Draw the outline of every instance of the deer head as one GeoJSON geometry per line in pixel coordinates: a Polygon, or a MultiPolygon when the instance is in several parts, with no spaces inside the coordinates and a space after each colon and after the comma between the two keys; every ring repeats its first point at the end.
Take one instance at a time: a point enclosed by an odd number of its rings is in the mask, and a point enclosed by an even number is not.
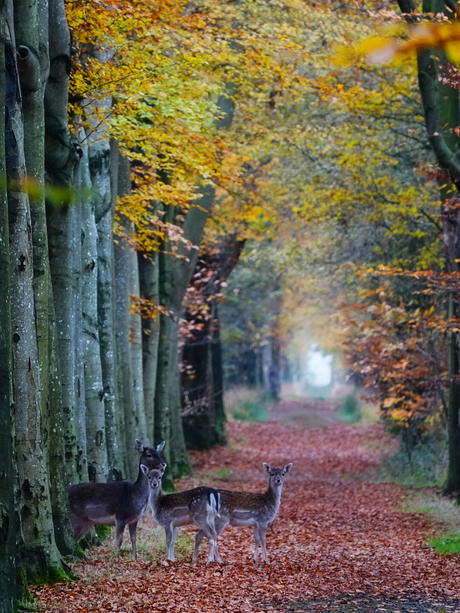
{"type": "Polygon", "coordinates": [[[294,463],[290,463],[284,466],[284,468],[272,468],[269,464],[264,462],[263,465],[270,477],[270,482],[273,487],[281,487],[284,481],[284,477],[287,473],[292,467],[294,463]]]}

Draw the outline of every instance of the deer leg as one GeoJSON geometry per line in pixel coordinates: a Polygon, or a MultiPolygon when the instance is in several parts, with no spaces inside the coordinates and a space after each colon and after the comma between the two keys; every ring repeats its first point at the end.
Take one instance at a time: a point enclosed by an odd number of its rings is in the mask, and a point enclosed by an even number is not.
{"type": "Polygon", "coordinates": [[[258,563],[258,551],[259,545],[261,541],[259,534],[259,525],[255,523],[254,528],[254,536],[255,544],[254,557],[253,559],[256,564],[258,563]]]}
{"type": "Polygon", "coordinates": [[[136,543],[136,533],[138,521],[134,521],[128,525],[132,547],[132,555],[134,562],[137,558],[136,543]]]}
{"type": "Polygon", "coordinates": [[[205,534],[204,530],[200,529],[196,534],[194,551],[192,561],[195,562],[197,561],[199,546],[201,542],[205,535],[205,534]]]}
{"type": "Polygon", "coordinates": [[[217,546],[217,537],[216,540],[214,548],[215,557],[218,563],[221,564],[223,563],[223,561],[218,551],[217,546]]]}
{"type": "Polygon", "coordinates": [[[167,553],[167,559],[171,561],[175,561],[174,550],[175,541],[177,529],[172,522],[165,528],[166,537],[167,553]]]}
{"type": "Polygon", "coordinates": [[[208,564],[213,563],[215,558],[220,564],[222,562],[219,555],[217,551],[216,538],[217,540],[217,534],[214,526],[209,523],[205,523],[207,524],[201,528],[205,531],[209,544],[208,560],[207,561],[208,564]]]}
{"type": "Polygon", "coordinates": [[[85,536],[85,535],[95,523],[90,520],[82,520],[72,515],[72,525],[74,532],[75,539],[78,541],[85,536]]]}
{"type": "Polygon", "coordinates": [[[120,551],[123,538],[123,535],[126,523],[122,521],[116,520],[116,528],[115,547],[116,551],[120,551]]]}
{"type": "Polygon", "coordinates": [[[259,526],[259,535],[262,547],[262,551],[263,559],[265,563],[269,564],[268,555],[267,556],[266,545],[266,527],[259,526]]]}

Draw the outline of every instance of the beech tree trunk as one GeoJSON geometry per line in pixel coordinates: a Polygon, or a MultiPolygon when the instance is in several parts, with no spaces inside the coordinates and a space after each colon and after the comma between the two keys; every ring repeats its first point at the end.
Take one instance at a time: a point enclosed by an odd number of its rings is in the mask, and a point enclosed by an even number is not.
{"type": "MultiPolygon", "coordinates": [[[[141,318],[139,314],[131,312],[129,316],[130,341],[129,345],[131,358],[132,378],[135,405],[136,409],[138,436],[145,444],[150,444],[150,437],[148,433],[145,408],[143,381],[143,360],[142,327],[141,318]]],[[[133,249],[129,249],[129,294],[135,296],[140,296],[139,273],[139,269],[137,253],[133,249]]]]}
{"type": "MultiPolygon", "coordinates": [[[[25,189],[26,169],[24,150],[24,128],[21,115],[19,83],[16,61],[15,40],[6,44],[7,107],[6,145],[7,175],[11,186],[8,192],[9,234],[10,244],[11,314],[13,378],[13,399],[15,410],[15,435],[19,489],[17,504],[22,537],[20,563],[22,568],[31,577],[46,577],[62,568],[61,559],[54,536],[46,459],[46,440],[41,402],[39,362],[33,281],[33,248],[31,240],[32,231],[28,196],[25,189]]],[[[13,22],[10,11],[9,31],[14,32],[13,22]]]]}
{"type": "MultiPolygon", "coordinates": [[[[86,434],[88,467],[90,480],[97,482],[106,482],[108,474],[105,422],[104,393],[102,375],[98,321],[97,287],[98,271],[97,236],[94,201],[86,196],[82,204],[82,300],[83,340],[85,380],[86,422],[86,434]]],[[[81,164],[81,178],[83,193],[91,193],[90,162],[88,155],[88,147],[84,146],[81,164]]]]}
{"type": "Polygon", "coordinates": [[[113,225],[114,203],[112,197],[112,183],[110,171],[112,167],[111,158],[111,149],[115,150],[106,140],[99,144],[90,146],[90,167],[93,190],[95,201],[95,216],[97,228],[97,300],[98,326],[103,387],[105,416],[105,425],[109,480],[121,480],[122,474],[118,459],[118,438],[116,418],[116,400],[115,396],[116,382],[115,359],[114,302],[114,270],[113,225]]]}
{"type": "MultiPolygon", "coordinates": [[[[48,29],[49,49],[49,78],[46,86],[44,99],[45,129],[45,166],[47,182],[54,186],[59,186],[68,191],[66,201],[47,203],[47,232],[53,300],[54,304],[49,306],[54,313],[57,347],[51,347],[52,356],[59,362],[59,368],[53,366],[59,378],[61,406],[51,405],[51,410],[60,412],[62,432],[57,429],[56,454],[59,441],[64,445],[65,477],[66,487],[81,480],[87,474],[85,445],[77,436],[76,386],[75,381],[78,364],[76,353],[76,342],[81,336],[81,329],[76,331],[76,319],[81,299],[74,293],[79,290],[81,270],[80,258],[75,259],[81,248],[79,218],[79,206],[77,197],[69,204],[76,164],[79,159],[68,128],[67,100],[70,63],[70,40],[64,5],[61,0],[49,0],[49,25],[48,29]]],[[[61,503],[62,512],[68,512],[68,495],[61,503]]],[[[54,421],[58,423],[59,415],[54,421]]]]}
{"type": "MultiPolygon", "coordinates": [[[[117,359],[119,366],[118,391],[119,412],[124,420],[124,428],[120,431],[126,438],[122,442],[126,451],[126,466],[128,478],[134,478],[138,469],[138,459],[133,453],[134,442],[136,438],[140,438],[134,393],[131,359],[130,340],[130,324],[129,319],[130,299],[129,294],[130,290],[129,277],[131,258],[131,248],[124,238],[118,238],[115,248],[116,311],[118,344],[117,342],[117,359]]],[[[118,169],[118,193],[121,197],[130,191],[130,173],[129,160],[120,155],[118,169]]]]}
{"type": "MultiPolygon", "coordinates": [[[[160,327],[160,319],[158,315],[157,318],[142,318],[142,325],[143,376],[143,383],[146,423],[147,430],[150,440],[154,442],[154,423],[155,395],[157,368],[160,327]]],[[[148,254],[138,253],[139,265],[140,295],[154,304],[159,305],[159,261],[158,252],[148,254]]]]}
{"type": "MultiPolygon", "coordinates": [[[[203,329],[185,342],[182,354],[183,363],[193,372],[193,378],[189,377],[188,372],[185,368],[181,378],[183,396],[182,401],[185,438],[188,447],[199,449],[209,448],[216,444],[222,444],[225,440],[224,426],[225,416],[223,401],[223,373],[217,300],[211,297],[221,290],[221,283],[227,279],[236,265],[245,244],[245,240],[238,240],[236,236],[228,236],[221,244],[216,254],[210,255],[202,254],[195,271],[214,271],[214,275],[203,290],[203,297],[207,297],[207,301],[210,309],[209,318],[202,322],[203,329]]],[[[186,317],[190,320],[194,317],[186,313],[186,317]]]]}
{"type": "MultiPolygon", "coordinates": [[[[17,611],[16,568],[16,517],[14,505],[14,484],[16,473],[14,458],[14,434],[12,404],[12,359],[10,298],[11,294],[10,279],[10,265],[8,223],[8,209],[6,187],[5,136],[5,116],[3,112],[0,116],[0,449],[2,449],[2,469],[0,473],[0,612],[17,611]]],[[[0,104],[5,107],[6,84],[5,79],[5,45],[0,47],[0,104]]],[[[0,26],[5,32],[5,2],[0,2],[0,26]]]]}

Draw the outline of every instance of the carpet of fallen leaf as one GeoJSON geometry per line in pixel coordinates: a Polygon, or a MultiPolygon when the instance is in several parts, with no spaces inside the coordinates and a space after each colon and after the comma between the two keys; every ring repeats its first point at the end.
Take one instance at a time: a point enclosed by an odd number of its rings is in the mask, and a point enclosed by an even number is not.
{"type": "MultiPolygon", "coordinates": [[[[440,556],[426,545],[427,538],[441,529],[424,516],[399,510],[406,491],[394,485],[378,482],[371,477],[383,455],[391,452],[395,445],[380,425],[350,425],[326,419],[324,427],[310,427],[295,423],[273,421],[256,423],[232,422],[227,425],[228,446],[191,454],[193,473],[176,482],[179,490],[204,484],[238,490],[263,491],[267,482],[262,462],[280,466],[293,461],[293,470],[286,476],[280,511],[272,528],[266,533],[270,564],[254,565],[252,529],[227,528],[220,537],[219,549],[225,563],[221,565],[206,565],[207,542],[203,542],[198,563],[191,563],[194,527],[187,528],[188,539],[183,539],[175,563],[167,562],[159,530],[148,511],[138,529],[138,562],[131,561],[129,540],[125,534],[124,552],[116,558],[113,552],[113,538],[88,552],[88,560],[71,565],[81,579],[74,582],[34,588],[33,593],[42,611],[83,613],[90,612],[221,612],[310,611],[420,613],[460,612],[460,558],[455,556],[440,556]]],[[[302,406],[297,403],[295,411],[302,413],[302,406]]]]}

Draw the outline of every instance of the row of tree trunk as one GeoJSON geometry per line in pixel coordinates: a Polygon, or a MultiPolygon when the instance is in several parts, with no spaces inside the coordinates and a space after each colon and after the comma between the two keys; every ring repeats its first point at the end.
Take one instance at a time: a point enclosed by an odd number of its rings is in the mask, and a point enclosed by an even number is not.
{"type": "MultiPolygon", "coordinates": [[[[136,437],[147,445],[166,440],[165,455],[172,477],[188,469],[179,382],[178,326],[183,298],[196,264],[197,250],[178,252],[179,258],[171,258],[167,239],[155,255],[134,252],[125,238],[133,231],[128,222],[121,222],[125,237],[113,238],[116,197],[131,192],[130,160],[120,152],[120,143],[109,139],[102,129],[84,130],[76,125],[76,137],[70,134],[67,105],[70,64],[70,39],[63,0],[14,1],[0,4],[0,22],[7,39],[0,52],[0,97],[6,113],[0,115],[0,448],[3,454],[0,475],[0,612],[16,610],[18,568],[24,590],[27,582],[63,578],[69,571],[62,556],[78,551],[70,523],[68,486],[81,481],[103,481],[135,477],[138,459],[133,447],[136,437]],[[133,296],[142,296],[166,308],[158,319],[143,319],[131,309],[133,296]]],[[[184,238],[198,246],[214,199],[214,188],[203,184],[199,206],[190,206],[183,224],[184,238]]],[[[173,222],[178,211],[169,206],[165,216],[173,222]]]]}

